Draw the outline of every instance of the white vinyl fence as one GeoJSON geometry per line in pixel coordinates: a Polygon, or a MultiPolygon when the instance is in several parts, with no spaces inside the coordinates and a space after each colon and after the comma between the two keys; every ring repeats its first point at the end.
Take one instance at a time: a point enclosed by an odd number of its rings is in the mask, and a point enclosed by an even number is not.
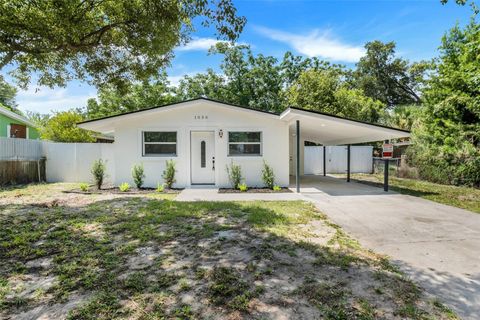
{"type": "Polygon", "coordinates": [[[94,161],[98,159],[102,159],[106,161],[107,173],[106,184],[111,183],[114,179],[114,172],[113,149],[114,145],[110,143],[65,143],[43,142],[43,155],[47,158],[46,165],[46,174],[47,182],[92,182],[91,168],[94,161]]]}
{"type": "Polygon", "coordinates": [[[42,156],[42,141],[38,140],[20,139],[0,137],[0,160],[39,160],[42,156]]]}
{"type": "MultiPolygon", "coordinates": [[[[372,173],[373,165],[373,146],[351,146],[351,173],[372,173]]],[[[347,146],[326,146],[326,173],[346,173],[347,169],[347,146]]],[[[304,174],[323,174],[323,146],[306,146],[304,156],[304,174]]]]}
{"type": "Polygon", "coordinates": [[[44,157],[46,158],[46,182],[92,182],[91,168],[94,161],[101,158],[107,162],[107,177],[105,181],[107,184],[114,181],[114,172],[113,149],[114,145],[110,143],[60,143],[38,140],[7,138],[0,137],[0,161],[37,161],[44,157]]]}

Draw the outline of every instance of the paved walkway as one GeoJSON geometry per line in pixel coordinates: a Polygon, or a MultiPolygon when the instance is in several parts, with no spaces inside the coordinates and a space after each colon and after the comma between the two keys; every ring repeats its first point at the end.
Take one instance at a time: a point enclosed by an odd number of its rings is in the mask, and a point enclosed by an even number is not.
{"type": "Polygon", "coordinates": [[[185,189],[177,196],[175,200],[180,201],[250,201],[254,200],[269,201],[294,200],[305,200],[302,196],[296,193],[227,193],[218,193],[218,189],[214,188],[206,189],[201,189],[194,188],[190,189],[185,189]]]}
{"type": "Polygon", "coordinates": [[[180,201],[195,201],[304,200],[312,201],[323,212],[366,247],[380,253],[387,254],[414,280],[453,309],[464,319],[479,319],[480,315],[480,215],[464,210],[436,203],[416,197],[389,192],[385,193],[382,189],[354,182],[348,183],[341,179],[331,177],[305,176],[302,180],[301,194],[291,193],[261,194],[262,193],[219,194],[217,189],[185,189],[176,199],[180,201]]]}
{"type": "Polygon", "coordinates": [[[306,176],[302,180],[302,194],[315,203],[318,208],[366,247],[380,253],[387,254],[409,275],[429,292],[438,297],[457,312],[464,319],[480,319],[480,214],[436,203],[416,197],[389,192],[385,193],[382,189],[353,182],[348,183],[343,180],[330,177],[306,176]]]}

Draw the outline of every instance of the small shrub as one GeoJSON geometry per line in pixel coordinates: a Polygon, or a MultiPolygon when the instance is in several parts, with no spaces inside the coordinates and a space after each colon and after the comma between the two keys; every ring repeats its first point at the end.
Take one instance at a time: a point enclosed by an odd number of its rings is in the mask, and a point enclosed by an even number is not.
{"type": "Polygon", "coordinates": [[[270,189],[273,189],[275,185],[274,184],[275,176],[272,168],[264,161],[263,164],[262,175],[262,179],[265,186],[270,189]]]}
{"type": "Polygon", "coordinates": [[[163,184],[157,183],[156,193],[157,192],[161,193],[164,192],[165,186],[163,184]]]}
{"type": "Polygon", "coordinates": [[[99,160],[95,160],[92,166],[91,172],[94,178],[95,184],[97,188],[97,189],[101,189],[104,180],[106,176],[106,162],[101,159],[97,159],[99,160]]]}
{"type": "Polygon", "coordinates": [[[281,191],[282,189],[280,186],[276,185],[274,185],[273,188],[274,191],[281,191]]]}
{"type": "Polygon", "coordinates": [[[84,183],[80,183],[79,188],[80,186],[80,190],[84,192],[88,191],[89,185],[90,184],[84,183]]]}
{"type": "Polygon", "coordinates": [[[142,186],[144,182],[144,179],[145,177],[143,164],[137,164],[132,167],[132,176],[135,184],[138,189],[140,189],[142,186]]]}
{"type": "Polygon", "coordinates": [[[244,183],[242,183],[238,185],[238,189],[242,192],[246,192],[248,190],[248,186],[244,183]]]}
{"type": "Polygon", "coordinates": [[[232,188],[237,189],[239,189],[239,185],[240,185],[243,179],[242,177],[241,166],[239,165],[234,164],[232,160],[230,167],[227,164],[226,168],[227,174],[232,187],[232,188]]]}
{"type": "Polygon", "coordinates": [[[127,182],[123,182],[125,183],[120,184],[119,189],[121,192],[125,192],[129,191],[130,187],[130,186],[127,182]]]}
{"type": "Polygon", "coordinates": [[[173,160],[167,160],[166,163],[166,167],[164,171],[163,172],[162,177],[164,180],[165,186],[170,189],[176,181],[175,178],[176,169],[175,166],[175,161],[173,160]]]}

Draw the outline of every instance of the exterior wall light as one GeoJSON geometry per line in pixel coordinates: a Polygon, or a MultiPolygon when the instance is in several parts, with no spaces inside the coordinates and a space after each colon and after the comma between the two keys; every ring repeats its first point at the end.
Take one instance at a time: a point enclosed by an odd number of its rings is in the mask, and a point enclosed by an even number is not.
{"type": "Polygon", "coordinates": [[[223,138],[223,129],[220,129],[219,132],[219,137],[222,138],[223,138]]]}

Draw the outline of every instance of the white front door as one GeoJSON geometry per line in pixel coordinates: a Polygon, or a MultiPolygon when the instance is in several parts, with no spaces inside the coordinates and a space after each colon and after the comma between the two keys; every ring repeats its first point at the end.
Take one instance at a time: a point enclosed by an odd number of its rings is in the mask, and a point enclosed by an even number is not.
{"type": "Polygon", "coordinates": [[[215,139],[214,131],[191,131],[191,176],[192,184],[215,184],[215,151],[214,147],[215,139]]]}

